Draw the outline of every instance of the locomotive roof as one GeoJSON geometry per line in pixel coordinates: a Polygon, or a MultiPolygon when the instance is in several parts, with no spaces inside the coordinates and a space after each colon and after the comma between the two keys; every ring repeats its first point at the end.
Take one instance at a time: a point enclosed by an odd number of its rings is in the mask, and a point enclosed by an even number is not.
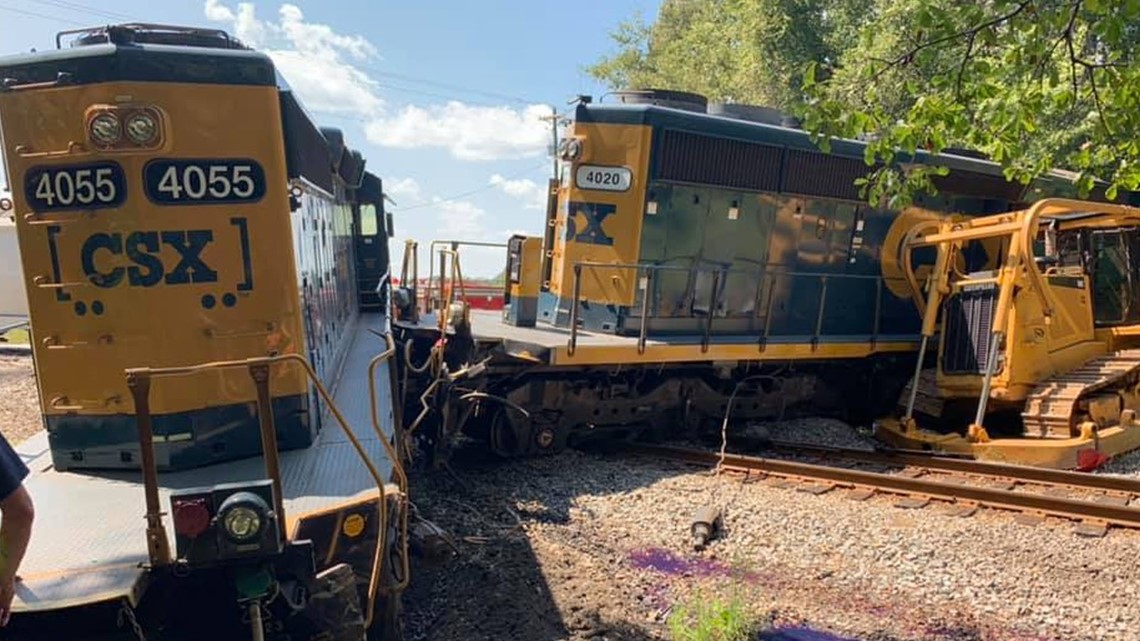
{"type": "Polygon", "coordinates": [[[69,74],[66,84],[77,85],[116,81],[169,82],[264,86],[277,86],[278,77],[273,63],[268,55],[248,48],[218,31],[214,47],[201,30],[186,30],[182,33],[172,26],[160,32],[150,25],[119,25],[66,33],[82,33],[68,48],[62,48],[59,33],[56,49],[0,56],[0,83],[42,83],[58,81],[64,73],[69,74]]]}
{"type": "MultiPolygon", "coordinates": [[[[687,132],[691,133],[816,152],[822,152],[812,140],[809,133],[800,129],[724,116],[650,104],[617,104],[579,103],[574,120],[584,122],[641,125],[687,132]]],[[[896,153],[896,161],[943,165],[952,170],[1005,178],[1001,166],[993,161],[945,152],[936,155],[919,150],[912,156],[904,151],[896,153]]],[[[832,139],[831,144],[831,155],[853,158],[863,161],[867,143],[849,139],[832,139]]],[[[1055,170],[1043,182],[1061,182],[1069,184],[1073,182],[1073,173],[1055,170]]]]}

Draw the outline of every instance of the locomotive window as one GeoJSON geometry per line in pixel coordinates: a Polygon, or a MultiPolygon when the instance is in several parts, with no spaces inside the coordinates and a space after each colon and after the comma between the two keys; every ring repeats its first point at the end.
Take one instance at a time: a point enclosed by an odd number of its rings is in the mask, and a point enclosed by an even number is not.
{"type": "Polygon", "coordinates": [[[368,236],[376,235],[378,231],[376,206],[369,204],[364,204],[360,206],[360,216],[361,220],[360,227],[360,231],[361,235],[368,236]]]}

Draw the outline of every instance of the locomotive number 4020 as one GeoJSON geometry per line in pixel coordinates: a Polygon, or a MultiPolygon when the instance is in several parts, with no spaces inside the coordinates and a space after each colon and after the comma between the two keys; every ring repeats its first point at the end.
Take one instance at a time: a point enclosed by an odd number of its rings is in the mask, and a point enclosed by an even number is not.
{"type": "Polygon", "coordinates": [[[254,160],[180,160],[160,159],[149,162],[144,169],[144,181],[148,199],[161,205],[256,202],[264,196],[266,190],[264,169],[254,160]]]}
{"type": "Polygon", "coordinates": [[[619,191],[626,191],[631,187],[632,177],[630,170],[624,167],[589,165],[582,165],[577,168],[575,179],[578,188],[586,190],[619,191]]]}

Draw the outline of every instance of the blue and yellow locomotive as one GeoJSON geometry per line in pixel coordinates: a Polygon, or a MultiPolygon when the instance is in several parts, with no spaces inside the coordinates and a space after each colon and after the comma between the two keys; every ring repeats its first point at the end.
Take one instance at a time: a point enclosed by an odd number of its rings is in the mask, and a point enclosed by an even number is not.
{"type": "Polygon", "coordinates": [[[59,34],[56,50],[0,57],[0,139],[10,178],[45,430],[15,447],[32,471],[26,483],[38,509],[35,533],[21,565],[8,638],[151,638],[366,639],[392,631],[408,575],[406,485],[398,455],[386,361],[393,352],[385,315],[390,223],[383,206],[382,183],[336,129],[319,128],[268,58],[219,31],[149,24],[125,24],[59,34]]]}
{"type": "Polygon", "coordinates": [[[903,211],[868,206],[854,182],[868,172],[861,141],[835,141],[831,153],[822,153],[805,132],[766,108],[708,103],[704,98],[678,91],[619,92],[621,104],[597,104],[581,99],[560,148],[561,178],[551,183],[543,237],[513,237],[508,241],[504,314],[469,310],[448,277],[462,246],[441,242],[439,276],[428,292],[397,291],[394,330],[400,346],[405,414],[430,446],[445,450],[458,434],[483,438],[504,455],[554,451],[576,440],[612,433],[659,433],[720,422],[730,404],[734,419],[762,419],[835,413],[857,421],[872,418],[894,403],[914,366],[921,320],[903,276],[904,261],[930,261],[930,255],[903,256],[906,236],[919,226],[948,217],[1004,212],[1027,201],[1073,189],[1058,175],[1027,187],[1006,181],[997,165],[964,153],[937,157],[951,172],[937,179],[938,196],[924,196],[903,211]],[[427,302],[422,310],[413,303],[421,293],[427,302]]]}

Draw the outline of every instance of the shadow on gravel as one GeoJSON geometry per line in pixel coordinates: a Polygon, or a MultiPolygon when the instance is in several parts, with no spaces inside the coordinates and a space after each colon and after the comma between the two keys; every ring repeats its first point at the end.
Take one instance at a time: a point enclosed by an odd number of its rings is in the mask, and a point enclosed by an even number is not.
{"type": "MultiPolygon", "coordinates": [[[[590,537],[559,526],[570,523],[573,500],[580,494],[623,494],[678,471],[639,469],[637,473],[600,478],[596,474],[570,475],[574,482],[566,483],[567,474],[549,471],[567,463],[550,460],[503,460],[477,447],[458,449],[451,463],[454,475],[444,471],[413,474],[410,493],[418,511],[448,532],[455,542],[453,557],[433,564],[417,558],[403,603],[406,640],[462,641],[517,639],[531,641],[590,640],[655,641],[669,638],[662,623],[647,621],[660,604],[646,603],[639,619],[629,622],[629,603],[638,604],[637,588],[615,582],[605,564],[614,561],[608,550],[590,537]],[[524,528],[541,529],[544,548],[541,560],[524,528]],[[559,592],[557,599],[552,592],[552,583],[559,592]],[[647,619],[645,628],[636,622],[647,619]],[[562,542],[558,537],[574,537],[562,542]]],[[[571,451],[566,456],[583,456],[571,451]]]]}

